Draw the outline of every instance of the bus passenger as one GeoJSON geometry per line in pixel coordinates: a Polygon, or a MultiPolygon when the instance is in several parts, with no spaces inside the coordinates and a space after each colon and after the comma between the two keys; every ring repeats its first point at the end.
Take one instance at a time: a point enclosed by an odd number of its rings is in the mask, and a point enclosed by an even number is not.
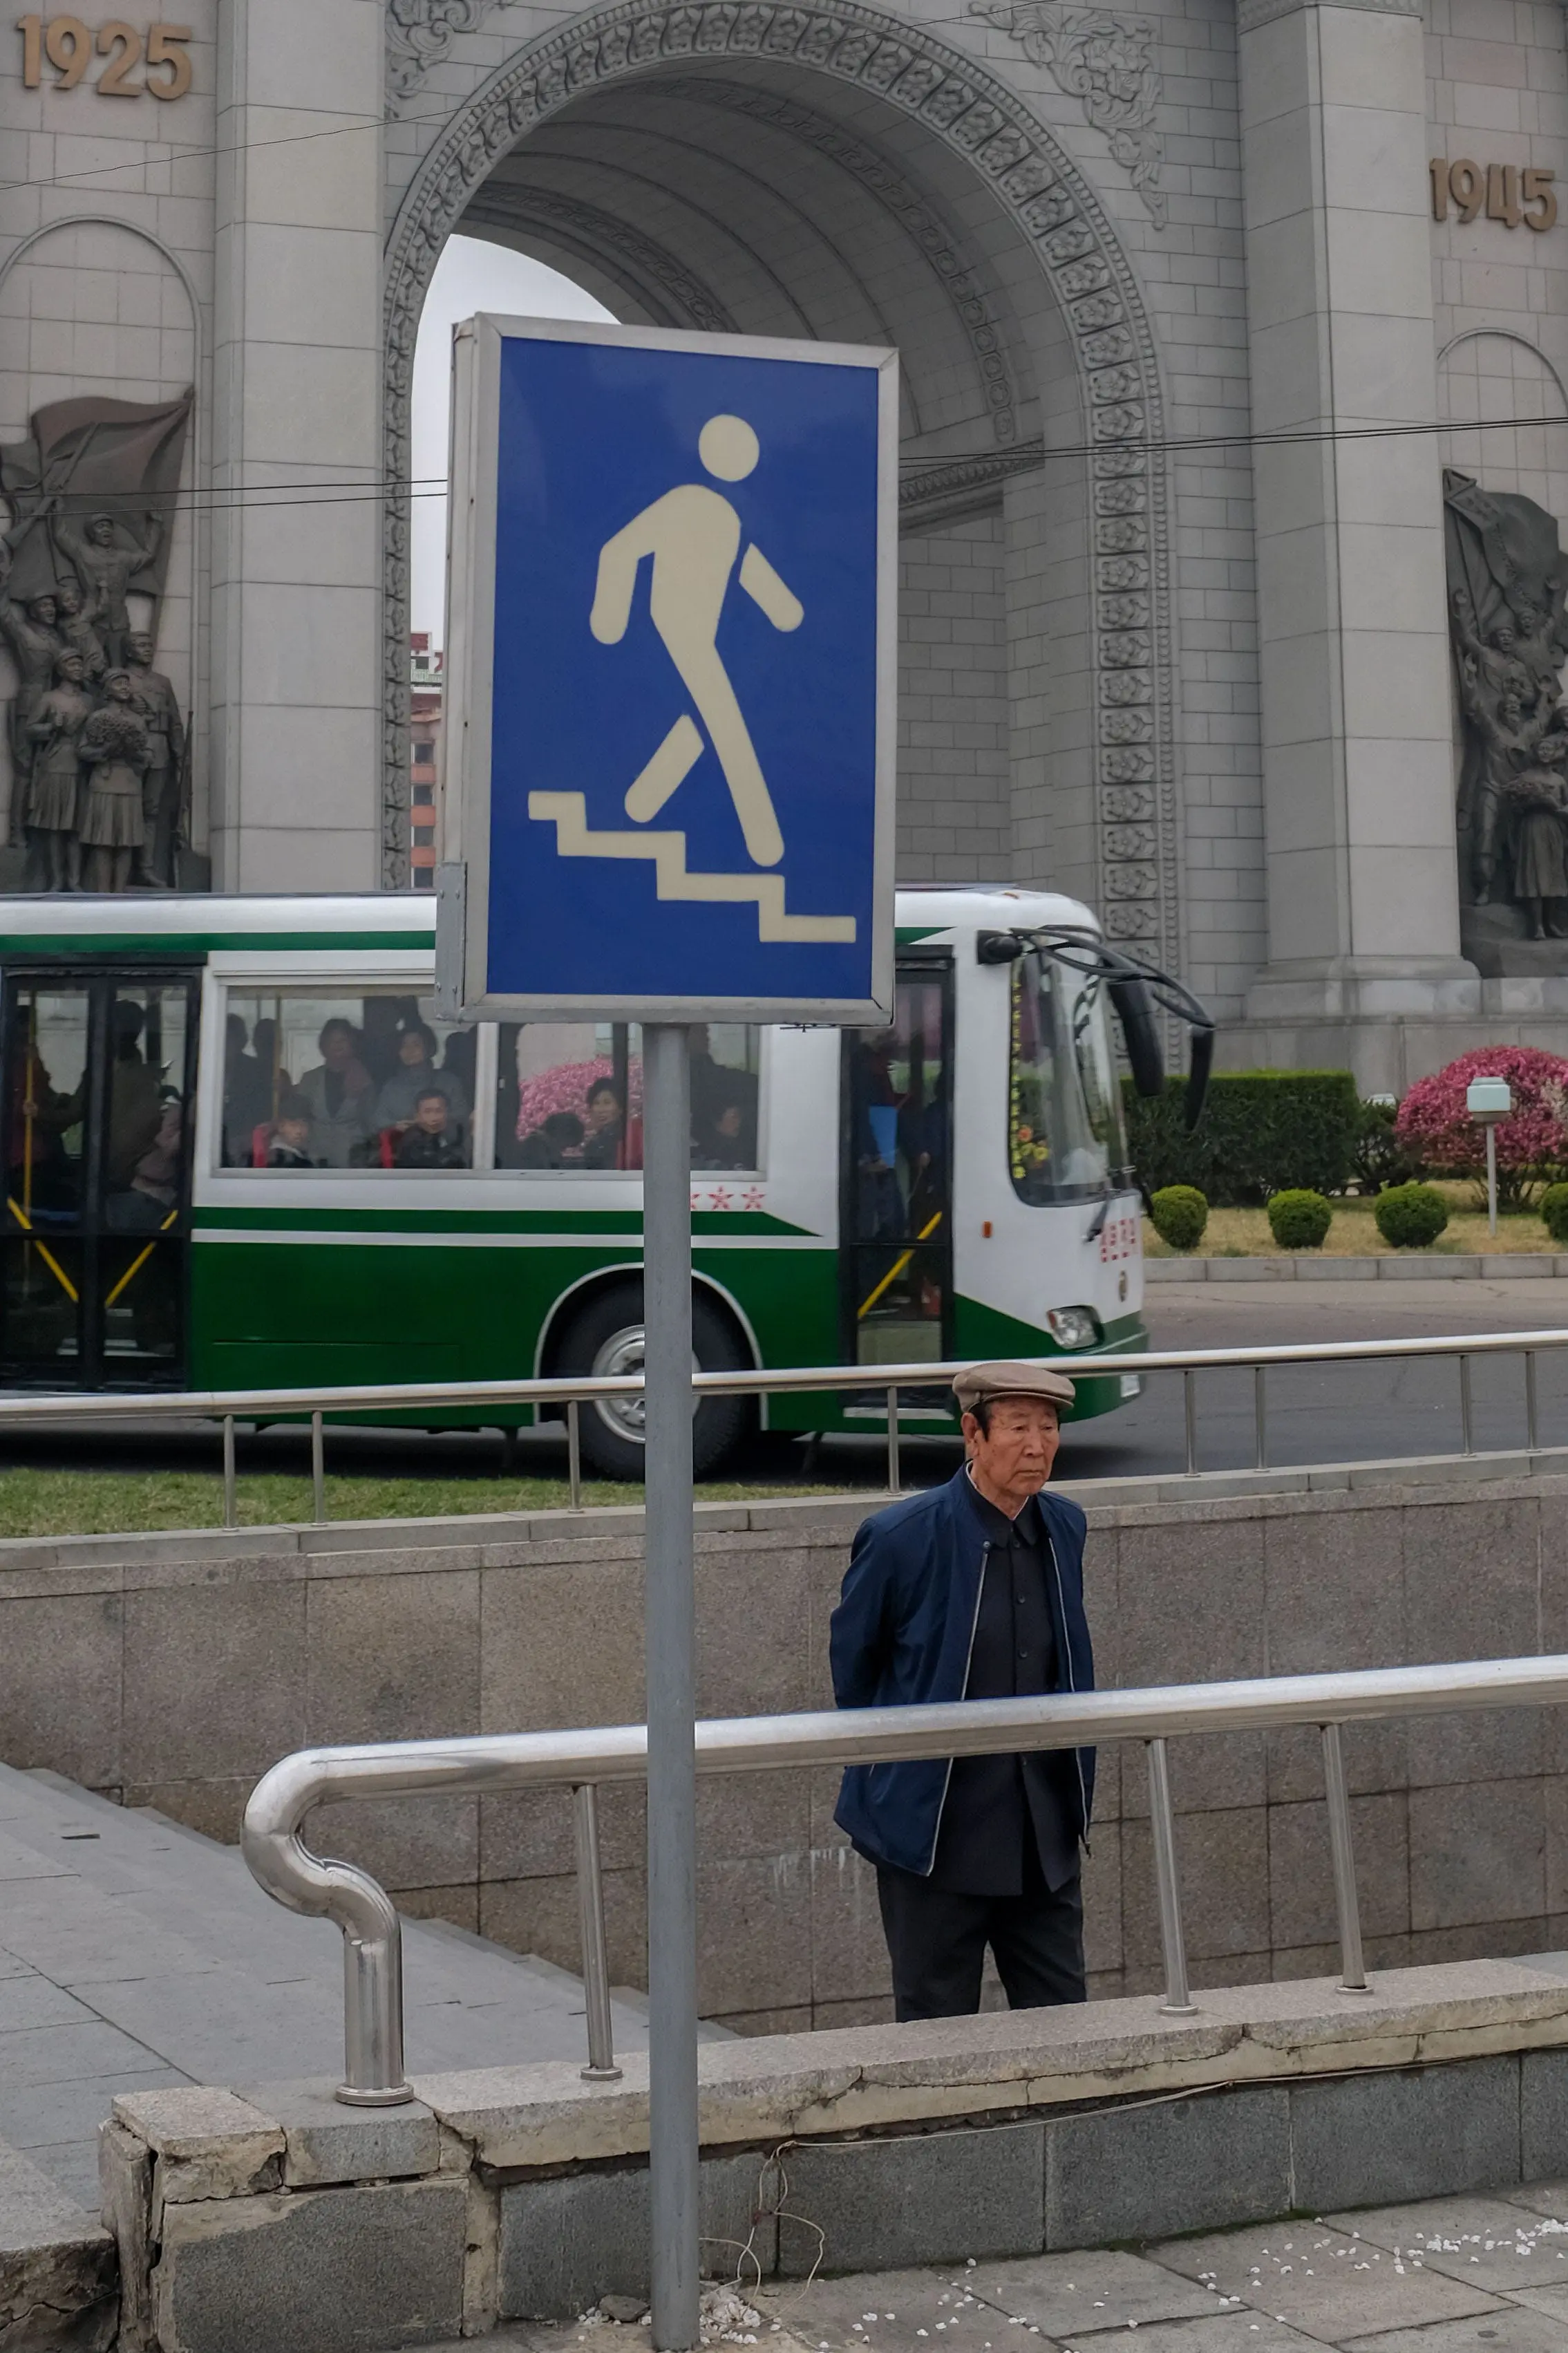
{"type": "Polygon", "coordinates": [[[619,1091],[613,1080],[602,1076],[592,1082],[586,1093],[586,1134],[583,1147],[582,1165],[590,1169],[615,1169],[620,1166],[625,1127],[624,1108],[619,1091]]]}
{"type": "Polygon", "coordinates": [[[889,1029],[858,1039],[851,1064],[851,1114],[857,1180],[857,1239],[863,1242],[902,1238],[906,1222],[905,1205],[897,1173],[900,1098],[891,1081],[891,1060],[898,1044],[897,1031],[889,1029]]]}
{"type": "Polygon", "coordinates": [[[323,1061],[302,1075],[296,1090],[304,1098],[321,1156],[320,1166],[349,1167],[353,1148],[371,1134],[372,1079],[359,1057],[357,1030],[345,1017],[331,1017],[324,1023],[318,1039],[323,1061]]]}
{"type": "Polygon", "coordinates": [[[68,1151],[66,1137],[84,1118],[87,1089],[86,1074],[71,1094],[58,1092],[33,1037],[34,1013],[26,1002],[13,1002],[7,1047],[9,1166],[10,1187],[28,1216],[55,1212],[73,1216],[79,1203],[80,1145],[68,1151]]]}
{"type": "Polygon", "coordinates": [[[446,1126],[450,1141],[460,1141],[469,1114],[469,1096],[456,1071],[434,1068],[435,1037],[424,1022],[415,1021],[400,1030],[397,1040],[398,1066],[384,1083],[374,1103],[374,1124],[377,1129],[394,1127],[403,1135],[415,1124],[419,1099],[430,1088],[441,1092],[449,1108],[446,1126]]]}
{"type": "Polygon", "coordinates": [[[468,1163],[460,1144],[449,1136],[450,1102],[445,1091],[433,1079],[418,1096],[413,1120],[396,1150],[394,1166],[405,1170],[425,1171],[465,1168],[468,1163]]]}
{"type": "Polygon", "coordinates": [[[281,1096],[265,1165],[269,1168],[309,1169],[321,1165],[311,1155],[312,1112],[310,1101],[301,1092],[290,1091],[281,1096]]]}
{"type": "Polygon", "coordinates": [[[521,1141],[515,1163],[520,1167],[540,1169],[559,1169],[581,1165],[584,1133],[583,1122],[571,1113],[559,1111],[547,1114],[539,1127],[531,1131],[521,1141]]]}
{"type": "Polygon", "coordinates": [[[223,1114],[223,1166],[247,1166],[252,1163],[254,1131],[270,1116],[270,1076],[254,1052],[248,1050],[246,1022],[232,1011],[226,1016],[223,1114]]]}
{"type": "Polygon", "coordinates": [[[706,1134],[694,1138],[693,1166],[712,1170],[746,1168],[754,1165],[754,1152],[748,1150],[744,1134],[744,1106],[737,1096],[721,1103],[706,1134]]]}
{"type": "Polygon", "coordinates": [[[179,1202],[179,1178],[183,1147],[183,1105],[177,1092],[164,1089],[159,1132],[138,1161],[126,1191],[109,1194],[106,1206],[108,1225],[115,1232],[155,1232],[163,1231],[179,1202]]]}
{"type": "Polygon", "coordinates": [[[110,1192],[128,1190],[138,1162],[157,1139],[163,1116],[163,1092],[160,1072],[147,1062],[140,1045],[146,1019],[144,1009],[128,998],[118,998],[111,1010],[114,1048],[110,1077],[109,1124],[105,1174],[110,1192]]]}

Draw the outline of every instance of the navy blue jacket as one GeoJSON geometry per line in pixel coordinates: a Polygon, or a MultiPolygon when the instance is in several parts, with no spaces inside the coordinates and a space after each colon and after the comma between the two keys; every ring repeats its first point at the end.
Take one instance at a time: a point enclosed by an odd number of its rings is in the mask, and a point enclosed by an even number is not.
{"type": "MultiPolygon", "coordinates": [[[[951,1482],[894,1504],[861,1524],[829,1632],[836,1703],[842,1708],[960,1701],[964,1694],[988,1543],[967,1471],[962,1468],[951,1482]]],[[[937,1759],[847,1767],[835,1819],[869,1858],[924,1876],[932,1867],[952,1761],[937,1759]]],[[[1056,1573],[1049,1578],[1058,1690],[1093,1689],[1092,1651],[1082,1597],[1083,1512],[1076,1504],[1046,1489],[1037,1497],[1056,1573]]],[[[1093,1799],[1095,1751],[1078,1749],[1075,1835],[1087,1834],[1093,1799]]]]}

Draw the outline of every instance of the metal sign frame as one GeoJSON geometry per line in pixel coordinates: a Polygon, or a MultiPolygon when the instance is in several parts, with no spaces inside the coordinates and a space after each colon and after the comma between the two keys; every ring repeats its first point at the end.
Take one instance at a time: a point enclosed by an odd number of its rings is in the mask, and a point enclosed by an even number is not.
{"type": "Polygon", "coordinates": [[[899,387],[897,353],[858,346],[480,314],[455,329],[447,627],[447,717],[443,806],[445,860],[439,894],[437,962],[444,997],[469,1021],[612,1018],[645,1022],[755,1021],[861,1026],[887,1018],[893,994],[896,748],[899,387]],[[876,636],[874,826],[871,901],[871,994],[862,998],[764,996],[637,997],[626,994],[510,994],[489,987],[490,797],[501,360],[505,343],[515,339],[630,345],[646,350],[864,369],[877,374],[876,636]]]}

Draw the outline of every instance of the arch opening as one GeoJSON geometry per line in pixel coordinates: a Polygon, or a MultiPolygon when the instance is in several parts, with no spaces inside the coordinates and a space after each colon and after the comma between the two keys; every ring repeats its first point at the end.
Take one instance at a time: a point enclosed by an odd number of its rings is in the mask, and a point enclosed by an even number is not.
{"type": "MultiPolygon", "coordinates": [[[[902,375],[900,878],[1050,883],[1096,902],[1115,934],[1171,953],[1175,922],[1160,470],[1142,445],[1159,416],[1152,348],[1130,270],[1091,192],[1019,103],[965,60],[851,0],[805,7],[664,6],[638,0],[525,49],[468,102],[412,185],[392,240],[387,316],[394,376],[439,244],[453,228],[524,251],[563,271],[629,323],[897,346],[902,375]]],[[[389,628],[401,623],[396,534],[387,565],[389,628]]],[[[395,416],[391,476],[407,473],[395,416]]]]}

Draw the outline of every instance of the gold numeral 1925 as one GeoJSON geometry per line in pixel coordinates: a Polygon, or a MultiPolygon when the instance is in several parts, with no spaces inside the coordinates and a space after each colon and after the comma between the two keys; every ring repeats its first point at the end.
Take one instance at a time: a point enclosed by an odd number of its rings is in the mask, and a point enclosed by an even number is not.
{"type": "Polygon", "coordinates": [[[165,102],[184,95],[192,87],[192,64],[188,49],[193,28],[166,23],[153,24],[144,35],[124,20],[111,19],[93,29],[73,14],[46,18],[33,13],[17,20],[23,42],[23,83],[29,90],[43,86],[45,62],[54,69],[49,87],[68,90],[82,81],[94,51],[108,61],[93,86],[99,95],[134,99],[145,93],[165,102]],[[144,64],[141,78],[132,79],[144,64]]]}

